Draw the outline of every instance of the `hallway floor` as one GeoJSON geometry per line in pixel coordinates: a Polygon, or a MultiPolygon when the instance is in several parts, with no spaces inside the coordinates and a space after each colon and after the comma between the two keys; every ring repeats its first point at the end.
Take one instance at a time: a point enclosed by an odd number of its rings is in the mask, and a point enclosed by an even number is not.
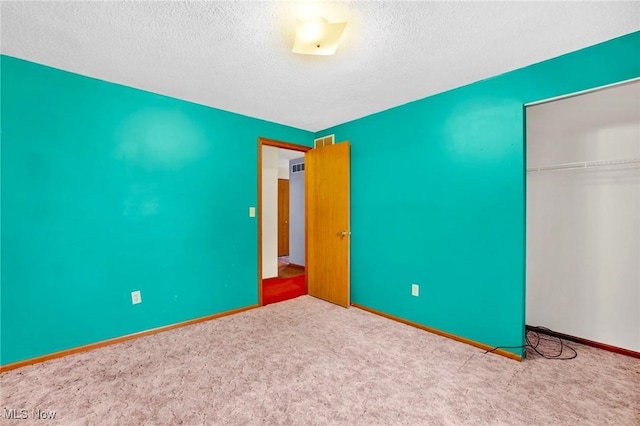
{"type": "Polygon", "coordinates": [[[305,274],[305,269],[303,266],[290,264],[288,256],[278,258],[278,277],[263,279],[262,284],[263,305],[266,305],[292,299],[307,294],[305,274]]]}

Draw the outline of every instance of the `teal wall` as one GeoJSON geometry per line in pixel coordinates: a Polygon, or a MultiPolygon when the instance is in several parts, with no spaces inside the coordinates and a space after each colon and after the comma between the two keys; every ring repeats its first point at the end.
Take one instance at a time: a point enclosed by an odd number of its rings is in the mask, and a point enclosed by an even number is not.
{"type": "Polygon", "coordinates": [[[353,302],[489,345],[522,345],[524,338],[525,281],[525,202],[524,113],[523,104],[625,80],[640,76],[640,31],[620,38],[496,77],[430,97],[319,132],[316,137],[335,132],[337,140],[348,140],[352,143],[351,174],[351,284],[353,302]],[[410,296],[412,282],[420,285],[420,298],[410,296]]]}
{"type": "Polygon", "coordinates": [[[307,132],[65,72],[2,55],[1,60],[2,192],[1,365],[61,350],[257,303],[257,220],[248,216],[248,207],[257,205],[257,140],[259,136],[310,145],[313,133],[307,132]],[[132,306],[130,291],[141,289],[143,304],[132,306]]]}
{"type": "MultiPolygon", "coordinates": [[[[257,303],[257,221],[248,217],[248,207],[257,204],[257,136],[309,145],[314,134],[73,74],[1,55],[2,231],[0,359],[1,365],[81,345],[257,303]],[[142,290],[143,304],[131,306],[130,291],[142,290]]],[[[490,345],[522,345],[524,316],[524,103],[594,87],[640,76],[640,33],[635,33],[580,51],[328,129],[316,135],[331,133],[352,143],[352,235],[351,266],[352,300],[357,303],[490,345]],[[421,284],[421,297],[410,297],[411,282],[421,284]]]]}

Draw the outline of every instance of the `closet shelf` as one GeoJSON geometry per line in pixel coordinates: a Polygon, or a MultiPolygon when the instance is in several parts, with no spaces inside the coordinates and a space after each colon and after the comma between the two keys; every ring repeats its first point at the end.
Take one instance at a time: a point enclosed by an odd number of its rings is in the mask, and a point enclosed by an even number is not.
{"type": "Polygon", "coordinates": [[[628,158],[624,159],[591,161],[567,163],[528,168],[527,169],[527,173],[537,172],[554,171],[565,170],[580,169],[600,167],[623,166],[632,167],[636,167],[640,166],[640,158],[628,158]]]}

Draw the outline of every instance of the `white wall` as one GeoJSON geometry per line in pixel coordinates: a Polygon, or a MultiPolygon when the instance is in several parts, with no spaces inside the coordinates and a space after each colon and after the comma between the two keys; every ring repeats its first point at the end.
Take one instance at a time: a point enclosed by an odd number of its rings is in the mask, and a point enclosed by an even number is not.
{"type": "MultiPolygon", "coordinates": [[[[290,238],[289,247],[290,251],[289,258],[291,263],[303,266],[305,265],[305,195],[304,190],[305,180],[304,178],[305,174],[303,170],[302,172],[290,173],[290,238]]],[[[304,158],[290,160],[290,165],[304,163],[304,158]]]]}
{"type": "MultiPolygon", "coordinates": [[[[526,324],[548,327],[559,332],[640,352],[640,168],[607,168],[527,173],[527,297],[526,324]]],[[[640,158],[640,82],[533,107],[527,109],[527,166],[532,167],[570,162],[615,159],[630,157],[640,158]]]]}
{"type": "Polygon", "coordinates": [[[285,165],[279,164],[278,169],[278,178],[288,180],[289,178],[289,169],[288,165],[285,165]]]}
{"type": "Polygon", "coordinates": [[[263,146],[262,149],[262,255],[262,278],[266,278],[277,277],[278,273],[278,203],[278,149],[270,146],[263,146]]]}

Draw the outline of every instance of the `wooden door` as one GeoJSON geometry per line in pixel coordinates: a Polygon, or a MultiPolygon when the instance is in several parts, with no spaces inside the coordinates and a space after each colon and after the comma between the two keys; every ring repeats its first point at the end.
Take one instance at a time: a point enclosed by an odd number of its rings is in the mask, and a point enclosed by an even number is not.
{"type": "Polygon", "coordinates": [[[278,257],[283,256],[289,256],[289,180],[285,179],[278,179],[278,257]]]}
{"type": "Polygon", "coordinates": [[[305,154],[305,188],[306,210],[307,248],[306,266],[308,291],[309,295],[346,307],[350,305],[349,268],[350,222],[349,224],[350,146],[348,141],[311,150],[305,154]]]}

